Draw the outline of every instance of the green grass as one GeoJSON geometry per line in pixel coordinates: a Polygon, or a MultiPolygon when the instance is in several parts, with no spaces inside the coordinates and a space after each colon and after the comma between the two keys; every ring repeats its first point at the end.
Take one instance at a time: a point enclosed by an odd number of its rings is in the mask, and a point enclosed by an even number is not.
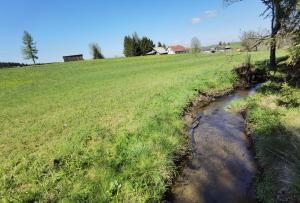
{"type": "Polygon", "coordinates": [[[255,151],[258,162],[263,168],[262,174],[257,181],[257,196],[260,201],[269,203],[278,202],[278,194],[283,190],[288,197],[292,197],[298,200],[300,199],[300,107],[300,90],[288,88],[284,84],[281,89],[280,84],[272,82],[266,82],[254,96],[232,104],[228,108],[234,111],[239,111],[242,109],[247,109],[247,122],[255,143],[255,151]]]}
{"type": "MultiPolygon", "coordinates": [[[[181,119],[181,113],[187,102],[194,98],[198,90],[203,92],[231,87],[235,81],[235,76],[231,73],[232,68],[243,61],[243,55],[199,55],[156,56],[64,63],[25,68],[0,70],[0,173],[0,201],[18,202],[23,201],[105,202],[110,201],[140,202],[160,200],[176,170],[174,163],[178,155],[186,151],[187,141],[182,132],[184,125],[181,119]]],[[[253,54],[252,60],[259,60],[267,58],[268,52],[258,52],[253,54]]]]}
{"type": "Polygon", "coordinates": [[[242,49],[242,45],[241,42],[233,42],[231,43],[230,44],[231,48],[234,49],[242,49]]]}

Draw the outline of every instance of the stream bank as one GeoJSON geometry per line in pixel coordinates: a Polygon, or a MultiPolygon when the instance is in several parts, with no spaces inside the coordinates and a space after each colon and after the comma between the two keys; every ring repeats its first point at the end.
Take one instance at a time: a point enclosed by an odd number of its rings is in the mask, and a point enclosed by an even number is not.
{"type": "Polygon", "coordinates": [[[247,137],[245,133],[245,121],[242,115],[228,112],[224,109],[229,103],[235,100],[246,97],[252,94],[255,89],[245,90],[240,90],[233,94],[234,89],[230,89],[218,93],[202,95],[195,100],[187,112],[184,117],[190,128],[190,134],[192,138],[192,154],[185,167],[172,188],[172,193],[168,202],[250,202],[256,202],[252,183],[257,171],[256,164],[253,157],[247,137]],[[206,105],[214,100],[214,102],[206,106],[206,105]]]}

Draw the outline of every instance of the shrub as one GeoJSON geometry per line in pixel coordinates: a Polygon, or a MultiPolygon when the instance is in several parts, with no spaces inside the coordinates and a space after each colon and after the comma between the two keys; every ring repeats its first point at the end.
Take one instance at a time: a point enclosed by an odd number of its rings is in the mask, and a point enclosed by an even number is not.
{"type": "Polygon", "coordinates": [[[295,90],[288,85],[288,83],[283,83],[283,84],[280,91],[281,93],[281,97],[277,100],[279,105],[282,105],[288,107],[296,107],[300,106],[300,99],[295,90]]]}
{"type": "Polygon", "coordinates": [[[274,93],[279,91],[280,89],[280,85],[271,81],[268,81],[262,85],[258,90],[259,93],[265,94],[265,95],[274,93]]]}

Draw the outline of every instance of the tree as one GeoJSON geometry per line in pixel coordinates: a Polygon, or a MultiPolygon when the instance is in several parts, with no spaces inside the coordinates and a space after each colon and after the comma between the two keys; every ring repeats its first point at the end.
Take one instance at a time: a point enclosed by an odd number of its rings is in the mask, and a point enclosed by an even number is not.
{"type": "MultiPolygon", "coordinates": [[[[260,15],[267,17],[271,17],[271,33],[269,37],[270,39],[270,65],[272,69],[276,71],[277,70],[276,63],[276,38],[280,31],[284,31],[284,28],[297,26],[297,23],[299,23],[299,21],[295,21],[294,17],[298,11],[297,10],[297,6],[299,6],[299,0],[261,0],[262,3],[265,4],[266,8],[264,12],[260,15]]],[[[229,4],[242,0],[224,0],[225,3],[229,4]]]]}
{"type": "Polygon", "coordinates": [[[219,46],[223,46],[221,45],[223,44],[221,40],[218,44],[219,46]]]}
{"type": "Polygon", "coordinates": [[[22,53],[24,57],[24,59],[28,60],[32,60],[34,64],[36,63],[35,60],[38,59],[38,55],[37,57],[38,51],[36,47],[36,44],[33,39],[31,35],[26,31],[24,31],[23,38],[23,45],[24,45],[22,49],[22,53]]]}
{"type": "Polygon", "coordinates": [[[123,52],[126,57],[139,56],[145,55],[152,50],[155,46],[155,45],[151,39],[147,37],[142,37],[142,39],[140,39],[137,33],[135,33],[131,36],[125,36],[124,41],[124,48],[123,52]]]}
{"type": "Polygon", "coordinates": [[[162,43],[160,42],[158,42],[158,47],[162,47],[162,43]]]}
{"type": "Polygon", "coordinates": [[[93,57],[93,59],[103,59],[104,57],[101,52],[101,50],[100,46],[96,43],[92,43],[91,45],[90,43],[90,47],[91,53],[93,57]]]}
{"type": "Polygon", "coordinates": [[[197,37],[193,37],[191,41],[191,49],[193,53],[199,53],[201,50],[201,44],[198,38],[197,37]]]}
{"type": "Polygon", "coordinates": [[[245,31],[241,34],[240,38],[241,42],[241,44],[245,49],[247,51],[251,51],[256,50],[257,52],[258,47],[257,40],[259,39],[258,34],[257,32],[251,30],[249,31],[245,31]]]}
{"type": "Polygon", "coordinates": [[[140,42],[140,46],[141,52],[142,55],[146,55],[148,52],[152,51],[155,46],[153,42],[153,41],[146,37],[143,37],[140,42]]]}
{"type": "Polygon", "coordinates": [[[167,49],[167,48],[166,44],[163,44],[162,47],[166,49],[167,49]]]}
{"type": "Polygon", "coordinates": [[[141,56],[142,54],[140,45],[140,41],[141,41],[137,33],[135,32],[132,37],[133,42],[132,45],[132,52],[133,56],[141,56]]]}
{"type": "Polygon", "coordinates": [[[129,36],[125,36],[124,41],[124,50],[123,52],[126,57],[132,57],[133,55],[133,49],[132,51],[133,47],[133,39],[129,36]]]}

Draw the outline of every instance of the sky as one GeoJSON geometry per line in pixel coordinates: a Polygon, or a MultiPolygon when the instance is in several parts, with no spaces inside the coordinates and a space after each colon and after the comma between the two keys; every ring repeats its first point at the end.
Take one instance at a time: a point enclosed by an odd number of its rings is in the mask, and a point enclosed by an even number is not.
{"type": "Polygon", "coordinates": [[[94,42],[99,44],[105,57],[122,57],[124,36],[136,32],[141,36],[146,36],[152,39],[155,43],[159,41],[168,45],[180,44],[189,47],[191,38],[196,37],[201,41],[202,46],[215,44],[221,41],[231,42],[238,41],[242,31],[269,28],[269,19],[265,19],[259,15],[264,11],[264,6],[260,0],[246,0],[226,7],[221,0],[0,0],[0,61],[32,63],[23,59],[21,51],[22,45],[22,37],[24,30],[28,31],[36,41],[39,52],[38,63],[55,62],[62,61],[62,55],[83,54],[85,59],[91,59],[89,44],[94,42]]]}

